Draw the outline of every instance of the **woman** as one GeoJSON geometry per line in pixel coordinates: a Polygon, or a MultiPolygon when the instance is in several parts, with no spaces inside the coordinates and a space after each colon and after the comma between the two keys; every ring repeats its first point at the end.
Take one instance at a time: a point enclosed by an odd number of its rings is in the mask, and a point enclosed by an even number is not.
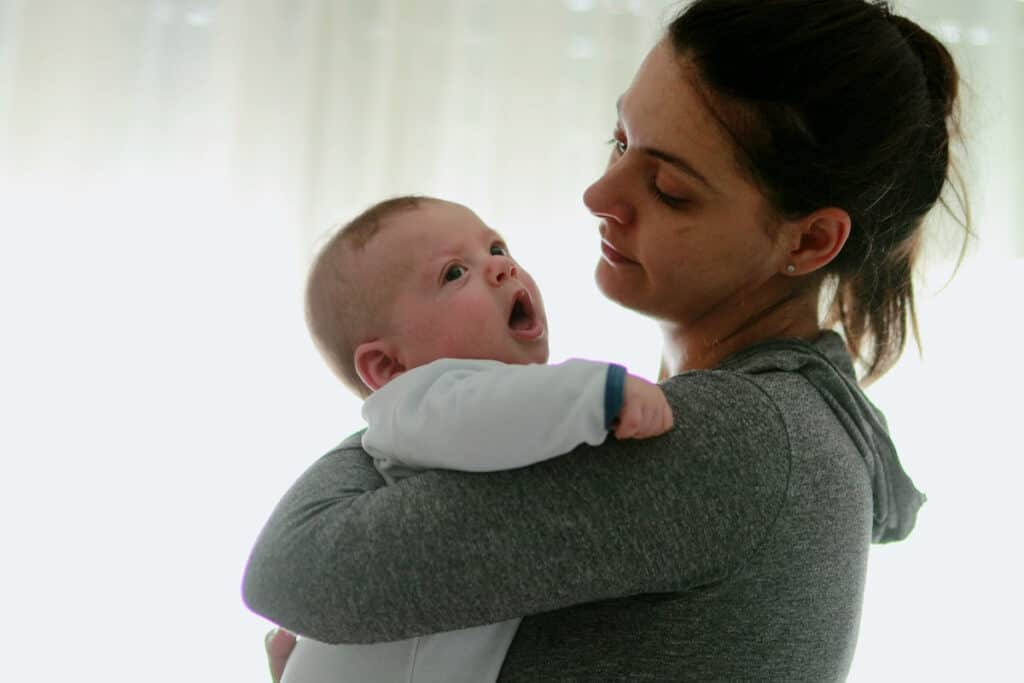
{"type": "Polygon", "coordinates": [[[585,205],[599,218],[602,255],[595,277],[604,296],[659,321],[664,331],[662,381],[678,423],[668,435],[644,442],[609,441],[530,468],[482,475],[437,471],[386,489],[353,438],[310,467],[277,508],[256,544],[245,577],[244,596],[251,609],[288,628],[331,643],[391,640],[525,616],[505,660],[500,681],[627,680],[832,681],[846,678],[856,640],[869,542],[901,540],[911,531],[923,498],[900,467],[883,420],[858,389],[851,356],[863,361],[868,381],[882,375],[900,356],[914,314],[911,275],[923,218],[946,186],[957,88],[957,73],[948,52],[918,25],[863,0],[699,0],[674,19],[621,98],[609,168],[584,194],[585,205]],[[817,302],[828,291],[829,315],[821,321],[817,302]],[[827,328],[840,324],[846,340],[827,328]]]}

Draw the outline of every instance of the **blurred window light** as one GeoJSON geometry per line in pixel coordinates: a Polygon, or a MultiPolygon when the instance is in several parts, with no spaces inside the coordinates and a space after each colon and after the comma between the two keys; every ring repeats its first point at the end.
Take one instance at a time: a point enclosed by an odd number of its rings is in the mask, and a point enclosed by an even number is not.
{"type": "Polygon", "coordinates": [[[952,44],[957,44],[961,42],[962,38],[962,29],[958,23],[951,21],[944,21],[937,24],[935,31],[942,41],[952,44]]]}
{"type": "Polygon", "coordinates": [[[186,13],[185,18],[186,21],[189,25],[197,27],[206,27],[212,23],[213,15],[213,11],[208,8],[191,9],[186,13]]]}
{"type": "Polygon", "coordinates": [[[567,55],[574,59],[582,60],[591,59],[596,55],[596,49],[593,40],[586,36],[575,35],[571,37],[566,48],[567,55]]]}
{"type": "Polygon", "coordinates": [[[175,9],[170,3],[164,2],[158,2],[151,5],[151,9],[152,15],[155,21],[160,24],[166,24],[171,22],[175,15],[175,9]]]}
{"type": "MultiPolygon", "coordinates": [[[[627,4],[629,12],[637,16],[643,16],[649,9],[647,0],[628,0],[627,4]]],[[[1020,1],[1024,2],[1024,0],[1020,1]]]]}
{"type": "Polygon", "coordinates": [[[580,13],[585,13],[593,10],[595,5],[595,0],[563,0],[566,8],[573,12],[580,13]]]}
{"type": "Polygon", "coordinates": [[[969,29],[967,33],[967,42],[972,45],[979,46],[985,46],[990,44],[993,42],[991,30],[984,26],[976,26],[969,29]]]}

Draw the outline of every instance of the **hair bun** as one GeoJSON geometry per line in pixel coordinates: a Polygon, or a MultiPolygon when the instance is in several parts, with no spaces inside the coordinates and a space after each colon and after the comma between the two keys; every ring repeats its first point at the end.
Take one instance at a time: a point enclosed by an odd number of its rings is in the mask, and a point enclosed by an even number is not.
{"type": "Polygon", "coordinates": [[[942,117],[948,117],[952,115],[957,98],[959,81],[957,72],[952,56],[941,42],[915,22],[905,17],[894,14],[883,8],[888,20],[900,33],[922,63],[929,96],[941,106],[942,117]]]}

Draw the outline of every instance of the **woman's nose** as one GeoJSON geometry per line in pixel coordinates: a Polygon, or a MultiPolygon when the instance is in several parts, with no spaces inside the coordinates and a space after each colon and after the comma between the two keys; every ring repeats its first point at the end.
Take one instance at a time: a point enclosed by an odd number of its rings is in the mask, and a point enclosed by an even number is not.
{"type": "Polygon", "coordinates": [[[587,188],[583,195],[583,202],[593,215],[622,225],[628,225],[633,221],[635,213],[631,203],[627,201],[622,187],[623,173],[625,169],[620,168],[622,160],[606,169],[605,173],[587,188]]]}
{"type": "Polygon", "coordinates": [[[518,276],[518,272],[515,263],[509,258],[505,256],[494,256],[488,261],[487,270],[488,280],[494,285],[502,284],[507,279],[514,279],[518,276]]]}

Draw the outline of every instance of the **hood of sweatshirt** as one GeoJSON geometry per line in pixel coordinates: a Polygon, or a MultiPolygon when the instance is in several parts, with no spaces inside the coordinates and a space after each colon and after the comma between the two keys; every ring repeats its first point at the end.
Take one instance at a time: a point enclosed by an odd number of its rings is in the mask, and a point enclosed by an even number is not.
{"type": "Polygon", "coordinates": [[[885,543],[904,539],[914,527],[918,511],[926,498],[915,486],[900,464],[883,415],[866,397],[857,382],[854,368],[842,337],[835,332],[826,331],[812,344],[797,340],[774,340],[753,346],[729,358],[719,367],[752,373],[785,371],[799,373],[813,385],[834,412],[862,455],[872,482],[874,507],[872,537],[873,542],[885,543]]]}

